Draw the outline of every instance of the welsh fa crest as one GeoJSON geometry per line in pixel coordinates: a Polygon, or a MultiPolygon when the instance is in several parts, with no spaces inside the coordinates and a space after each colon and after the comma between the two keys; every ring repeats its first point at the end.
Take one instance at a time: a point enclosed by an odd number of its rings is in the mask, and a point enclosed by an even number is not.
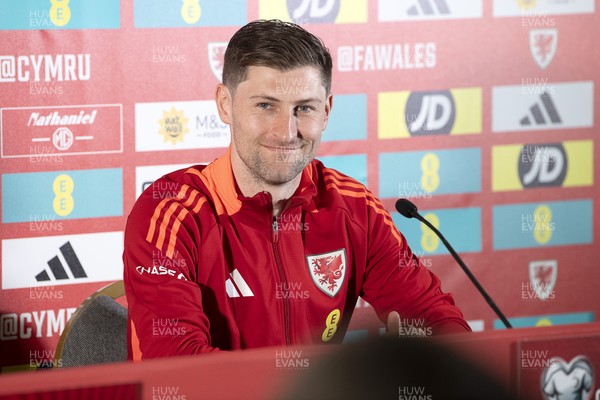
{"type": "Polygon", "coordinates": [[[222,81],[222,76],[225,52],[227,47],[228,42],[213,42],[208,44],[208,58],[210,67],[217,80],[222,81]]]}
{"type": "Polygon", "coordinates": [[[557,48],[558,32],[556,28],[550,29],[538,29],[530,30],[529,41],[530,47],[530,51],[536,64],[541,68],[544,69],[550,64],[556,52],[557,48]]]}
{"type": "Polygon", "coordinates": [[[529,273],[531,286],[540,300],[544,300],[548,299],[553,291],[557,277],[557,260],[546,260],[544,261],[532,261],[529,265],[529,273]]]}
{"type": "Polygon", "coordinates": [[[331,252],[317,255],[311,255],[306,257],[309,270],[314,283],[319,289],[329,296],[334,297],[339,291],[344,281],[346,269],[346,261],[345,248],[331,252]]]}

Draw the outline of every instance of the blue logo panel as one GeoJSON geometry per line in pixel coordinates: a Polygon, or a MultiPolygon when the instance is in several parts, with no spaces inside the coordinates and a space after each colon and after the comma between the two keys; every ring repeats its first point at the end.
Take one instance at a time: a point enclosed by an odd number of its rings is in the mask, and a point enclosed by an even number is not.
{"type": "Polygon", "coordinates": [[[351,95],[338,95],[334,97],[333,106],[328,123],[327,129],[323,135],[322,142],[346,140],[356,140],[367,139],[367,94],[353,94],[351,95]]]}
{"type": "Polygon", "coordinates": [[[332,168],[359,181],[361,183],[366,186],[367,182],[367,156],[364,154],[356,154],[354,155],[328,156],[316,157],[327,167],[332,168]]]}
{"type": "MultiPolygon", "coordinates": [[[[509,321],[514,328],[520,328],[535,327],[559,325],[564,325],[584,323],[594,322],[594,313],[590,312],[581,312],[577,313],[571,313],[548,315],[543,315],[524,317],[509,318],[509,321]]],[[[501,320],[494,320],[494,329],[506,329],[501,320]]]]}
{"type": "Polygon", "coordinates": [[[123,212],[122,203],[123,194],[122,169],[103,169],[13,174],[6,174],[2,176],[2,222],[7,223],[86,218],[121,216],[123,212]]]}
{"type": "Polygon", "coordinates": [[[497,206],[493,207],[493,246],[496,250],[582,244],[592,244],[592,229],[593,213],[591,200],[576,200],[574,201],[516,204],[497,206]]]}
{"type": "MultiPolygon", "coordinates": [[[[456,209],[420,210],[420,214],[437,228],[453,246],[458,253],[480,252],[482,247],[481,240],[481,208],[457,208],[456,209]]],[[[392,218],[399,231],[404,234],[413,252],[419,255],[449,254],[443,244],[427,226],[415,219],[408,219],[393,211],[392,218]]]]}
{"type": "Polygon", "coordinates": [[[384,153],[379,155],[379,189],[381,198],[416,197],[428,197],[439,194],[449,194],[472,193],[481,191],[481,152],[479,148],[465,148],[454,150],[439,150],[412,152],[384,153]]]}
{"type": "Polygon", "coordinates": [[[0,0],[0,30],[43,30],[66,29],[120,29],[120,0],[86,0],[82,1],[70,0],[21,0],[0,0]]]}
{"type": "Polygon", "coordinates": [[[226,1],[210,0],[185,0],[175,1],[153,0],[134,0],[134,27],[140,28],[181,27],[216,26],[241,26],[247,23],[247,2],[243,0],[230,0],[226,1]]]}

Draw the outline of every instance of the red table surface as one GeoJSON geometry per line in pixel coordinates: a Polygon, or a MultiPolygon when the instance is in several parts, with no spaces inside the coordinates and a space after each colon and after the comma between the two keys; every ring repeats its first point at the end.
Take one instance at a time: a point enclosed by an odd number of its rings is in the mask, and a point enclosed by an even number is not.
{"type": "MultiPolygon", "coordinates": [[[[138,385],[141,399],[152,399],[157,394],[169,392],[187,399],[204,398],[235,399],[269,399],[281,392],[298,374],[298,370],[277,365],[278,352],[299,351],[302,359],[309,359],[311,364],[340,346],[305,346],[304,347],[266,348],[192,356],[157,359],[134,363],[130,362],[86,367],[14,373],[0,376],[0,400],[41,398],[23,394],[130,384],[138,385]]],[[[515,357],[518,342],[530,340],[587,337],[600,334],[600,323],[489,331],[468,334],[450,335],[440,339],[489,371],[503,383],[514,387],[517,368],[515,357]]],[[[62,396],[45,398],[78,398],[62,396]]],[[[600,360],[594,360],[595,364],[600,364],[600,360]]],[[[582,354],[587,350],[581,349],[582,354]]]]}

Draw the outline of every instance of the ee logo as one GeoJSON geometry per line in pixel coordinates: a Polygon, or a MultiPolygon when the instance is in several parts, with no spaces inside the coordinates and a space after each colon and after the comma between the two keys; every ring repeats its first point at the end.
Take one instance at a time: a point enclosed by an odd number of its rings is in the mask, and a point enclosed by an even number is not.
{"type": "Polygon", "coordinates": [[[426,192],[431,193],[438,189],[440,183],[440,179],[438,173],[440,166],[440,161],[436,154],[432,153],[426,153],[421,160],[421,172],[422,170],[421,183],[422,187],[426,192]]]}
{"type": "Polygon", "coordinates": [[[69,215],[74,210],[74,199],[72,195],[74,188],[74,183],[71,177],[65,174],[61,174],[54,179],[53,186],[53,191],[55,195],[53,202],[53,209],[56,214],[62,217],[69,215]]]}
{"type": "Polygon", "coordinates": [[[200,3],[199,5],[199,0],[182,0],[183,3],[181,9],[181,16],[184,21],[189,24],[193,24],[199,21],[202,13],[200,3]]]}
{"type": "Polygon", "coordinates": [[[549,242],[552,237],[553,231],[555,228],[555,223],[551,221],[553,216],[551,209],[546,205],[540,205],[535,209],[534,214],[535,227],[534,232],[534,238],[537,243],[541,244],[545,244],[549,242]]]}
{"type": "Polygon", "coordinates": [[[326,319],[326,327],[322,334],[322,341],[327,342],[331,340],[334,336],[337,330],[338,325],[340,321],[340,309],[335,309],[329,313],[326,319]]]}
{"type": "Polygon", "coordinates": [[[53,24],[59,27],[65,26],[69,22],[71,18],[71,11],[68,4],[70,0],[50,0],[52,5],[50,9],[49,16],[53,24]]]}
{"type": "MultiPolygon", "coordinates": [[[[439,239],[432,230],[423,223],[421,223],[421,229],[422,233],[421,238],[421,246],[425,252],[434,252],[438,248],[439,244],[439,239]]],[[[433,225],[438,230],[440,226],[439,218],[433,213],[426,213],[423,217],[433,225]]]]}

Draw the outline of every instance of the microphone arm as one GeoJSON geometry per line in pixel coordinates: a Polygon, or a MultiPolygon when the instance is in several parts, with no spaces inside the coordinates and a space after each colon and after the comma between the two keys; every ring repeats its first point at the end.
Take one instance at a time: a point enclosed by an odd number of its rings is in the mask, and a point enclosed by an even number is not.
{"type": "Polygon", "coordinates": [[[401,199],[396,202],[396,208],[400,214],[408,218],[414,217],[423,223],[433,231],[438,236],[464,272],[486,301],[507,328],[512,328],[512,326],[508,320],[468,268],[450,244],[437,228],[419,214],[417,208],[413,203],[406,199],[401,199]]]}

